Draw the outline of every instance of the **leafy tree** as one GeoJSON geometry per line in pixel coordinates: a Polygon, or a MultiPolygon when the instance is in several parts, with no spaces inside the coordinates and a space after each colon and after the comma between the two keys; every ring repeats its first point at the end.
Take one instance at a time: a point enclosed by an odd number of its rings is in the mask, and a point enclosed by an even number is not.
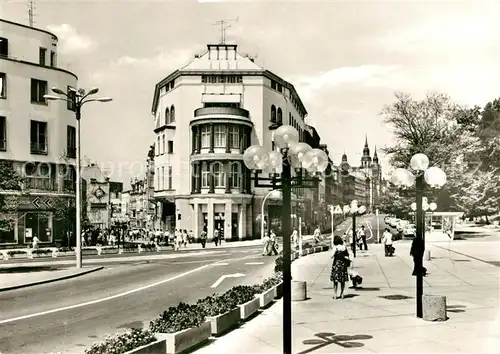
{"type": "Polygon", "coordinates": [[[15,221],[17,217],[17,212],[19,205],[19,196],[14,193],[21,191],[22,179],[15,170],[12,162],[3,160],[4,161],[0,161],[0,231],[8,232],[13,230],[15,225],[15,221]]]}
{"type": "MultiPolygon", "coordinates": [[[[394,144],[385,148],[384,152],[389,156],[391,165],[395,167],[409,168],[411,156],[417,153],[423,153],[427,155],[432,166],[437,166],[443,169],[447,175],[447,182],[441,191],[427,190],[426,194],[429,199],[436,201],[440,209],[452,210],[457,207],[456,199],[460,193],[465,192],[464,188],[470,176],[470,168],[469,159],[481,146],[480,141],[475,133],[477,121],[474,111],[460,106],[453,102],[448,96],[438,93],[430,93],[422,100],[413,100],[409,94],[403,93],[395,93],[395,102],[384,107],[382,111],[386,123],[392,127],[396,139],[394,144]]],[[[460,205],[467,210],[470,206],[460,205]]]]}

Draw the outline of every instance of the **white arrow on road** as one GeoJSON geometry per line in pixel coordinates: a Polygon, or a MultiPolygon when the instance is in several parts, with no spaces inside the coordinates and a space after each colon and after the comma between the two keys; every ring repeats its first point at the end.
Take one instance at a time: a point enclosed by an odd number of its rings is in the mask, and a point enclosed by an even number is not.
{"type": "Polygon", "coordinates": [[[235,273],[237,274],[233,274],[225,275],[221,276],[211,287],[211,288],[215,288],[219,286],[224,280],[224,279],[229,278],[233,278],[242,277],[246,275],[241,273],[235,273]]]}

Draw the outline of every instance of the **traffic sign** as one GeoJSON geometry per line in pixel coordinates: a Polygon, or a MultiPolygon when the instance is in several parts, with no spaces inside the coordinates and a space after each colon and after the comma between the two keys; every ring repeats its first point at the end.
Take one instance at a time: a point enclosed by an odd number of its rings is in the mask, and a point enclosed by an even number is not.
{"type": "Polygon", "coordinates": [[[332,213],[333,214],[343,214],[343,212],[340,206],[341,205],[336,205],[333,210],[332,213]]]}

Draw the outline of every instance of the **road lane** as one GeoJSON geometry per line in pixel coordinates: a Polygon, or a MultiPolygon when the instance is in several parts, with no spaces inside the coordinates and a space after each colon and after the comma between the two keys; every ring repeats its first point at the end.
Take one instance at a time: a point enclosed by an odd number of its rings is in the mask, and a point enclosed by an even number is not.
{"type": "MultiPolygon", "coordinates": [[[[214,260],[221,266],[213,266],[214,259],[207,260],[208,267],[201,270],[165,283],[107,301],[99,302],[80,307],[8,323],[0,324],[0,353],[38,354],[51,352],[80,353],[94,342],[101,340],[108,334],[116,332],[120,328],[133,326],[151,319],[170,306],[175,305],[180,301],[191,302],[215,292],[222,292],[236,284],[251,282],[250,278],[262,278],[263,269],[267,268],[266,274],[270,275],[275,257],[264,257],[258,254],[241,254],[230,259],[214,260]],[[221,276],[243,272],[244,278],[227,278],[215,289],[210,288],[221,276]],[[252,262],[264,264],[247,264],[252,262]]],[[[8,309],[9,316],[26,312],[25,308],[33,311],[35,304],[34,299],[41,304],[38,308],[44,308],[44,303],[48,303],[52,306],[60,299],[60,304],[71,303],[70,299],[78,293],[80,298],[95,299],[107,294],[116,294],[115,286],[120,289],[142,286],[153,278],[158,281],[198,267],[203,264],[185,265],[184,270],[178,265],[156,262],[151,264],[136,266],[125,266],[100,272],[101,278],[95,275],[91,281],[80,279],[51,286],[22,289],[1,294],[2,308],[8,309]],[[165,268],[169,270],[168,277],[164,273],[165,268]],[[10,298],[3,297],[10,292],[10,298]],[[10,309],[15,303],[15,310],[10,309]]]]}

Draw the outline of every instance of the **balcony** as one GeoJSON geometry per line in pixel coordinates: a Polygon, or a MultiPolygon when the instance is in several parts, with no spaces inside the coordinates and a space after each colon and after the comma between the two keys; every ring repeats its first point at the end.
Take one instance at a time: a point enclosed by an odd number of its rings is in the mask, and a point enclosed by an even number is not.
{"type": "Polygon", "coordinates": [[[48,152],[48,148],[47,143],[43,142],[31,142],[30,146],[30,150],[31,154],[37,154],[46,155],[48,152]]]}
{"type": "Polygon", "coordinates": [[[227,107],[203,107],[195,110],[194,115],[196,117],[200,117],[208,115],[233,115],[242,117],[249,118],[249,111],[246,110],[241,108],[227,107]]]}
{"type": "Polygon", "coordinates": [[[67,147],[66,157],[69,158],[76,158],[76,147],[67,147]]]}
{"type": "Polygon", "coordinates": [[[56,191],[57,190],[56,185],[52,179],[48,178],[38,178],[28,177],[26,178],[25,179],[25,184],[24,182],[25,189],[32,190],[54,191],[56,191]]]}

